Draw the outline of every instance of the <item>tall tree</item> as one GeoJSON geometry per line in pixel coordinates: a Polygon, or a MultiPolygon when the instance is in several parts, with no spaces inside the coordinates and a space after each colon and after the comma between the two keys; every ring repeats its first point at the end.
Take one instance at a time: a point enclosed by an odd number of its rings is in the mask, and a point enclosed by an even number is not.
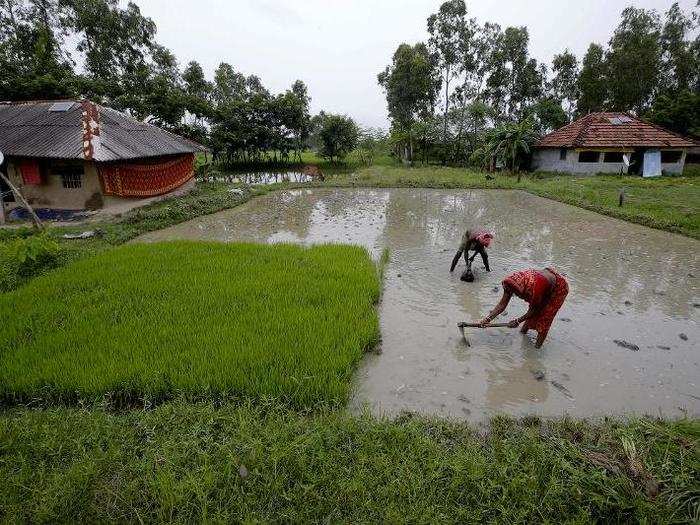
{"type": "Polygon", "coordinates": [[[213,92],[214,100],[219,104],[227,102],[235,98],[242,98],[245,93],[245,86],[246,80],[245,76],[240,73],[236,72],[234,68],[228,63],[221,63],[214,72],[214,87],[213,92]]]}
{"type": "Polygon", "coordinates": [[[577,82],[579,74],[577,57],[567,50],[562,53],[554,56],[552,64],[552,71],[554,75],[551,84],[552,94],[555,98],[563,103],[569,120],[571,120],[575,112],[578,95],[578,86],[577,82]]]}
{"type": "Polygon", "coordinates": [[[76,84],[71,57],[63,48],[64,40],[66,36],[66,20],[70,14],[69,10],[60,0],[0,0],[0,79],[0,99],[9,100],[41,98],[58,98],[74,96],[76,92],[76,84]]]}
{"type": "Polygon", "coordinates": [[[212,110],[211,103],[213,88],[213,84],[205,78],[204,72],[200,64],[196,61],[190,61],[182,74],[183,85],[185,101],[185,106],[188,112],[194,117],[196,125],[202,125],[204,119],[211,114],[212,110]]]}
{"type": "Polygon", "coordinates": [[[690,89],[694,83],[694,78],[700,74],[698,70],[700,66],[697,55],[693,49],[693,42],[687,37],[694,26],[693,20],[682,12],[678,3],[674,3],[666,14],[666,18],[661,35],[662,65],[662,89],[667,92],[672,93],[690,89]]]}
{"type": "Polygon", "coordinates": [[[378,81],[386,93],[389,115],[395,128],[408,136],[407,147],[404,154],[410,162],[413,158],[413,141],[412,128],[417,119],[426,118],[432,113],[440,86],[439,77],[436,73],[436,60],[434,56],[422,42],[412,46],[405,44],[401,44],[394,54],[392,62],[383,72],[378,75],[378,81]]]}
{"type": "Polygon", "coordinates": [[[508,27],[504,32],[497,36],[491,56],[490,70],[487,82],[487,95],[491,103],[505,119],[518,120],[526,113],[527,107],[535,102],[543,94],[543,86],[546,70],[530,57],[528,51],[529,35],[526,27],[508,27]]]}
{"type": "Polygon", "coordinates": [[[604,50],[599,44],[592,43],[589,47],[587,52],[583,58],[581,71],[578,78],[577,85],[578,90],[577,113],[579,116],[594,112],[603,110],[606,105],[608,97],[608,86],[606,78],[606,68],[604,50]]]}
{"type": "Polygon", "coordinates": [[[661,68],[661,46],[660,42],[661,24],[657,11],[626,7],[622,13],[622,19],[609,43],[610,48],[606,57],[611,109],[622,111],[630,110],[639,114],[649,107],[658,88],[661,68]]]}
{"type": "Polygon", "coordinates": [[[450,96],[450,83],[458,72],[461,61],[461,54],[464,50],[464,38],[467,32],[466,13],[466,5],[464,0],[448,0],[441,5],[437,13],[430,16],[427,21],[427,27],[430,35],[429,46],[437,55],[443,79],[444,93],[444,108],[443,145],[447,145],[448,119],[450,96]]]}
{"type": "Polygon", "coordinates": [[[645,117],[654,122],[664,127],[681,134],[688,135],[700,140],[700,92],[693,92],[689,90],[684,90],[675,95],[663,94],[657,97],[652,107],[645,117]]]}
{"type": "Polygon", "coordinates": [[[138,6],[131,2],[123,9],[116,0],[61,0],[72,9],[71,28],[77,38],[77,51],[83,54],[84,71],[82,76],[81,89],[83,94],[139,115],[146,111],[142,106],[149,89],[150,65],[149,61],[155,45],[156,25],[151,19],[143,16],[138,6]]]}

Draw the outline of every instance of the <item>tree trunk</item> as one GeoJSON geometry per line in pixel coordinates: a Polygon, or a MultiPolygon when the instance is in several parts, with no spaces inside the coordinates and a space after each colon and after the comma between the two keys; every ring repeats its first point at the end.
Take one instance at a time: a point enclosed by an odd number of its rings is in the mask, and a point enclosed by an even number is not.
{"type": "Polygon", "coordinates": [[[444,166],[446,164],[447,150],[447,134],[448,122],[449,100],[450,71],[449,65],[446,69],[445,78],[445,105],[444,120],[443,139],[443,143],[442,162],[444,166]]]}

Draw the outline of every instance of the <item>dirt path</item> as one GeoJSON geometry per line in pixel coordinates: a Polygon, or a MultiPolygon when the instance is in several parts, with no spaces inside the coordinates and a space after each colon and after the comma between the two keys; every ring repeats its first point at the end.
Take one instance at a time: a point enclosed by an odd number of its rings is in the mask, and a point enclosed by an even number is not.
{"type": "MultiPolygon", "coordinates": [[[[699,310],[700,242],[628,223],[520,192],[500,191],[409,189],[309,189],[275,192],[233,209],[143,236],[142,241],[183,238],[231,241],[282,242],[338,242],[363,244],[377,257],[385,245],[391,253],[381,308],[382,354],[367,356],[360,368],[353,408],[369,405],[374,411],[394,414],[405,409],[482,421],[496,413],[587,416],[636,413],[700,416],[699,310]],[[501,279],[511,270],[552,265],[568,276],[572,291],[542,350],[536,350],[530,339],[508,329],[472,332],[472,348],[465,347],[455,326],[458,321],[480,318],[499,300],[501,279]],[[492,273],[486,273],[478,260],[475,266],[478,281],[469,285],[458,280],[463,263],[450,275],[449,264],[463,229],[468,225],[488,227],[497,234],[490,253],[492,273]]],[[[525,304],[514,301],[508,309],[508,319],[525,311],[525,304]]]]}

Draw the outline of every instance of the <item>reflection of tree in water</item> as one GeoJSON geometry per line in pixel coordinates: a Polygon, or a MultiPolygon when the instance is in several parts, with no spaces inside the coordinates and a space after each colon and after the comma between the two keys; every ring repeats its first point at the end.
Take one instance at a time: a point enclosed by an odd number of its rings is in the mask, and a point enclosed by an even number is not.
{"type": "MultiPolygon", "coordinates": [[[[549,387],[546,377],[546,371],[542,357],[538,351],[534,351],[526,336],[522,336],[521,356],[514,356],[508,353],[491,354],[492,367],[487,370],[487,384],[486,397],[487,405],[491,408],[500,408],[527,403],[541,403],[547,400],[549,393],[549,387]],[[534,373],[538,371],[543,373],[545,377],[539,381],[535,380],[534,373]]],[[[507,347],[507,352],[512,351],[507,347]]]]}
{"type": "Polygon", "coordinates": [[[271,193],[258,198],[248,203],[242,213],[235,214],[231,217],[234,222],[234,228],[242,234],[264,242],[272,236],[281,232],[289,232],[301,239],[307,238],[311,225],[311,215],[319,201],[323,199],[323,192],[306,190],[288,190],[271,193]]]}
{"type": "MultiPolygon", "coordinates": [[[[387,238],[389,246],[410,249],[421,247],[428,250],[443,250],[456,251],[462,235],[467,227],[490,226],[482,222],[485,217],[485,209],[479,195],[475,196],[469,191],[457,194],[437,190],[419,189],[392,190],[387,210],[387,238]]],[[[453,253],[446,257],[448,268],[453,253]]]]}
{"type": "Polygon", "coordinates": [[[223,174],[216,171],[212,172],[212,174],[206,173],[199,177],[202,181],[210,182],[241,183],[251,185],[261,185],[288,182],[300,183],[312,181],[312,177],[302,172],[283,170],[270,170],[262,172],[236,173],[227,173],[223,174]]]}

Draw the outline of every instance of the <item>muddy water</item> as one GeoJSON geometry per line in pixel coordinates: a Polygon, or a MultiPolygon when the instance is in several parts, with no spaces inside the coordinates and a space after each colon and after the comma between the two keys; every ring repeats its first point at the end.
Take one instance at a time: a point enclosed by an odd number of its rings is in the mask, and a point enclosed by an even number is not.
{"type": "Polygon", "coordinates": [[[314,180],[312,176],[302,172],[296,171],[270,171],[268,172],[259,172],[243,173],[228,175],[224,175],[212,177],[206,175],[201,179],[207,182],[215,182],[238,183],[253,185],[267,185],[276,183],[289,182],[299,183],[308,182],[314,180]]]}
{"type": "MultiPolygon", "coordinates": [[[[352,190],[306,189],[272,193],[237,208],[143,236],[142,241],[185,238],[229,241],[288,242],[337,242],[362,244],[377,258],[386,245],[391,253],[380,312],[383,343],[380,354],[367,356],[359,369],[352,408],[370,407],[375,413],[394,414],[405,409],[483,421],[495,414],[558,416],[566,413],[577,416],[636,413],[669,416],[700,415],[699,241],[641,227],[520,192],[492,191],[450,191],[423,189],[352,190]],[[541,351],[534,348],[533,339],[506,328],[470,332],[471,348],[464,344],[455,325],[458,321],[480,319],[500,299],[500,282],[507,273],[520,268],[554,266],[569,278],[571,292],[541,351]],[[492,272],[486,273],[479,259],[475,260],[476,283],[467,284],[458,280],[464,263],[451,275],[448,267],[465,225],[482,226],[495,232],[496,239],[490,250],[492,272]],[[639,346],[638,352],[618,345],[615,339],[639,346]]],[[[503,320],[523,314],[526,305],[514,297],[503,320]]]]}

